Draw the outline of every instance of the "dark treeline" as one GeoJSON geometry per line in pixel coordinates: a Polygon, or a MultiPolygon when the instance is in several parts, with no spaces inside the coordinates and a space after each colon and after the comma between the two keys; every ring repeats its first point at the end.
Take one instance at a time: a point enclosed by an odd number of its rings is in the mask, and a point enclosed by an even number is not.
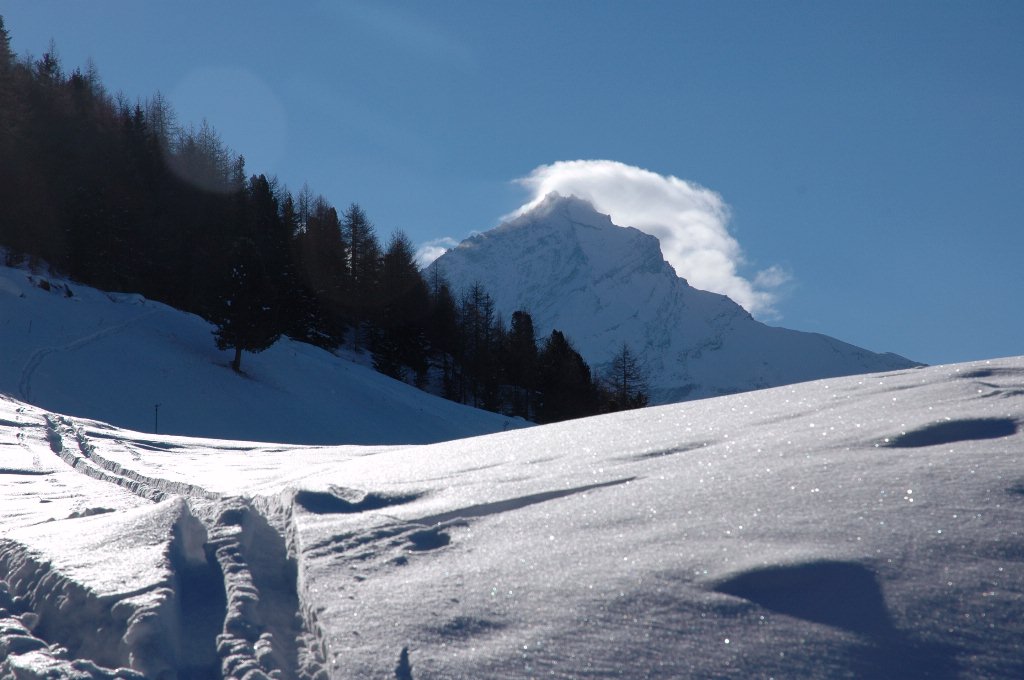
{"type": "Polygon", "coordinates": [[[356,203],[341,212],[305,185],[297,194],[262,174],[248,174],[243,157],[228,150],[210,125],[179,125],[168,101],[158,94],[142,102],[108,94],[93,67],[66,73],[53,47],[39,59],[14,57],[0,17],[0,240],[9,264],[42,263],[82,283],[103,289],[133,291],[213,321],[217,347],[234,351],[233,368],[240,370],[243,351],[260,352],[284,335],[334,351],[345,343],[372,353],[376,370],[466,403],[544,423],[646,404],[643,375],[626,346],[605,380],[598,380],[562,332],[537,340],[529,314],[517,311],[507,328],[482,285],[454,292],[438,273],[426,282],[416,263],[413,244],[401,231],[382,246],[368,216],[356,203]]]}
{"type": "Polygon", "coordinates": [[[524,311],[514,311],[509,327],[496,312],[493,299],[479,283],[473,285],[456,300],[435,267],[427,332],[431,361],[439,368],[442,395],[450,399],[544,423],[643,406],[647,403],[645,373],[627,345],[617,355],[604,379],[594,376],[590,367],[562,332],[554,330],[545,338],[537,339],[531,315],[524,311]]]}

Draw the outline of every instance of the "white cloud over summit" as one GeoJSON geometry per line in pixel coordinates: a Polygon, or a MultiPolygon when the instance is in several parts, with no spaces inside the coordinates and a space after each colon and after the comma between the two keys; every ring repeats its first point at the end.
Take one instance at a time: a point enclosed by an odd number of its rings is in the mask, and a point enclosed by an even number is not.
{"type": "Polygon", "coordinates": [[[458,245],[458,241],[454,238],[445,236],[428,241],[420,245],[415,255],[416,261],[421,268],[425,268],[449,249],[458,245]]]}
{"type": "Polygon", "coordinates": [[[790,278],[782,268],[774,266],[755,274],[752,281],[737,272],[744,262],[739,242],[728,232],[729,208],[719,195],[713,191],[670,175],[666,176],[648,170],[609,160],[574,160],[539,166],[527,176],[516,181],[533,192],[531,200],[514,213],[520,214],[532,208],[551,192],[576,196],[591,202],[599,212],[608,214],[617,225],[635,227],[658,238],[665,258],[677,272],[696,288],[725,294],[753,314],[763,317],[777,316],[774,306],[777,299],[775,289],[790,278]]]}

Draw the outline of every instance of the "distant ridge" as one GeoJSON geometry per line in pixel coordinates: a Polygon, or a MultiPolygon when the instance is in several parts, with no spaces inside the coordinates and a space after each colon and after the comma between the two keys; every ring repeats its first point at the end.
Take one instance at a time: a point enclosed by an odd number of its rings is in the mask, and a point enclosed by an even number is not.
{"type": "Polygon", "coordinates": [[[597,212],[589,202],[552,193],[534,208],[486,232],[463,241],[433,263],[458,292],[479,280],[494,298],[496,309],[507,319],[519,308],[531,313],[538,334],[548,334],[554,327],[566,333],[587,361],[600,371],[625,341],[645,360],[650,376],[652,403],[664,403],[733,393],[823,378],[905,368],[920,365],[896,354],[872,352],[825,335],[769,326],[757,320],[726,296],[694,289],[664,259],[657,239],[634,228],[614,225],[609,216],[597,212]]]}

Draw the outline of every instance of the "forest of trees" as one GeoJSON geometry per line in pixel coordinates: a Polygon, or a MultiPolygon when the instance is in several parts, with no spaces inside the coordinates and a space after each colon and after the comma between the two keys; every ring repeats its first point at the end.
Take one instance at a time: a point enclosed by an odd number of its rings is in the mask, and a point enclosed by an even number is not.
{"type": "Polygon", "coordinates": [[[0,244],[10,265],[45,265],[80,282],[105,290],[131,291],[202,316],[217,325],[214,340],[219,348],[233,351],[232,368],[241,372],[243,352],[261,352],[283,335],[334,351],[346,343],[358,351],[370,351],[376,370],[467,404],[545,423],[646,404],[646,386],[632,350],[624,345],[607,376],[598,379],[561,331],[538,340],[527,311],[515,312],[508,327],[482,284],[455,292],[438,272],[427,282],[416,264],[414,246],[403,232],[397,232],[382,246],[371,220],[357,203],[341,212],[305,185],[295,194],[272,177],[248,173],[243,157],[227,149],[211,125],[180,125],[169,102],[159,94],[135,103],[106,92],[94,67],[66,73],[53,47],[40,58],[16,58],[0,16],[0,244]]]}

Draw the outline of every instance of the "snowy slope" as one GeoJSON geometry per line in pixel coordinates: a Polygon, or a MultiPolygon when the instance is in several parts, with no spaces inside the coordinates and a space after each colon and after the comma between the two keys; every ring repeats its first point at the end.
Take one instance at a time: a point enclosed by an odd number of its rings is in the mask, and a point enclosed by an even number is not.
{"type": "Polygon", "coordinates": [[[101,292],[47,276],[34,276],[20,269],[0,268],[0,391],[53,411],[102,420],[135,430],[250,440],[313,443],[426,443],[499,431],[515,425],[506,418],[437,398],[312,346],[283,339],[260,355],[244,354],[241,377],[229,369],[230,353],[216,350],[211,325],[199,318],[134,295],[101,292]]]}
{"type": "Polygon", "coordinates": [[[530,312],[539,335],[546,336],[554,327],[567,333],[584,358],[600,371],[625,341],[647,361],[654,404],[724,394],[820,378],[909,367],[914,363],[894,354],[877,354],[823,335],[767,326],[757,321],[728,297],[691,288],[664,260],[657,239],[634,228],[621,228],[581,199],[550,194],[538,207],[492,230],[466,240],[433,263],[447,277],[455,291],[463,290],[479,280],[493,297],[498,311],[507,319],[519,308],[530,312]]]}
{"type": "Polygon", "coordinates": [[[280,446],[147,435],[50,413],[9,398],[0,402],[0,676],[93,677],[176,677],[391,678],[405,647],[414,678],[644,678],[725,677],[1024,678],[1024,363],[1023,357],[826,380],[640,410],[433,445],[377,448],[280,446]]]}

